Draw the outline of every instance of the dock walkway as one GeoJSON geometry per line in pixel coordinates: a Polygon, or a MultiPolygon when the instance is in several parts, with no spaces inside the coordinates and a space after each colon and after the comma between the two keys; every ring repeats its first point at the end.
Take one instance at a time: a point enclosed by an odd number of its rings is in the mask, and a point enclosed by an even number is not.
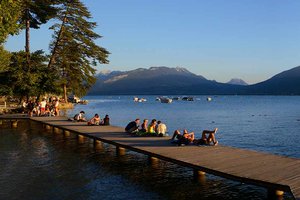
{"type": "Polygon", "coordinates": [[[180,147],[170,143],[170,137],[134,137],[130,136],[124,132],[124,128],[113,126],[87,126],[86,123],[81,123],[69,121],[64,117],[33,117],[30,119],[47,125],[97,140],[114,145],[118,148],[123,148],[144,154],[149,156],[167,161],[191,168],[195,171],[199,171],[239,181],[264,187],[268,189],[269,193],[273,193],[283,191],[290,192],[294,195],[295,199],[300,199],[300,159],[292,158],[254,151],[230,147],[221,145],[215,146],[195,146],[191,145],[180,147]]]}

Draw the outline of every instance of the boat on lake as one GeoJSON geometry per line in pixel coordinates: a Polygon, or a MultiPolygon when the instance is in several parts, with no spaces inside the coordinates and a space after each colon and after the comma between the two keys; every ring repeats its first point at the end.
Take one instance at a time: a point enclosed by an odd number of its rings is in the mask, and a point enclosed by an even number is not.
{"type": "Polygon", "coordinates": [[[81,104],[85,105],[88,104],[88,100],[82,100],[78,97],[74,95],[72,95],[68,97],[68,101],[72,103],[81,104]]]}
{"type": "Polygon", "coordinates": [[[135,102],[143,102],[148,101],[144,98],[142,98],[134,97],[133,100],[135,102]]]}
{"type": "Polygon", "coordinates": [[[190,97],[183,97],[182,100],[185,101],[194,101],[194,97],[188,96],[190,97]]]}
{"type": "Polygon", "coordinates": [[[159,98],[161,103],[172,103],[172,99],[167,97],[161,97],[159,98]]]}
{"type": "Polygon", "coordinates": [[[181,100],[181,97],[173,97],[172,100],[181,100]]]}

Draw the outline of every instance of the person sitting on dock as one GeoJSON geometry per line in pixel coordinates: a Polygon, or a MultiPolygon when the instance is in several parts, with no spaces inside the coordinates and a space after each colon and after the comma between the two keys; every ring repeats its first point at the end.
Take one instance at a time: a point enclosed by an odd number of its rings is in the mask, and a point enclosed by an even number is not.
{"type": "Polygon", "coordinates": [[[157,120],[156,119],[152,119],[152,120],[148,127],[147,133],[151,136],[156,136],[157,134],[155,130],[156,128],[157,120]]]}
{"type": "Polygon", "coordinates": [[[72,121],[74,120],[80,122],[86,122],[85,115],[84,117],[85,113],[84,111],[79,111],[81,112],[77,114],[72,118],[74,119],[68,119],[72,121]]]}
{"type": "Polygon", "coordinates": [[[138,131],[141,132],[146,133],[148,130],[148,119],[144,119],[142,125],[141,124],[141,129],[138,131]]]}
{"type": "Polygon", "coordinates": [[[125,128],[125,130],[127,133],[134,134],[138,132],[139,131],[138,127],[139,128],[140,119],[137,118],[135,121],[131,121],[130,124],[129,122],[125,128]]]}
{"type": "Polygon", "coordinates": [[[100,125],[100,116],[97,114],[95,114],[93,118],[92,118],[88,121],[88,125],[100,125]]]}
{"type": "Polygon", "coordinates": [[[158,136],[162,137],[167,135],[166,134],[167,129],[166,125],[159,120],[157,123],[156,132],[158,135],[158,136]]]}
{"type": "Polygon", "coordinates": [[[108,116],[107,113],[102,121],[101,125],[108,126],[110,125],[110,121],[109,114],[108,116]]]}

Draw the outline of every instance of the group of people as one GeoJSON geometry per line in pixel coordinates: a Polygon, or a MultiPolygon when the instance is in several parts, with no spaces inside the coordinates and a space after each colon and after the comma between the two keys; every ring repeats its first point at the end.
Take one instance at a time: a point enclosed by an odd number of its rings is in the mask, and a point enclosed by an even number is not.
{"type": "Polygon", "coordinates": [[[28,115],[28,116],[32,117],[33,115],[38,116],[59,116],[59,99],[55,98],[49,98],[49,101],[48,101],[44,98],[43,97],[42,101],[38,101],[30,100],[27,102],[24,101],[22,105],[24,112],[27,111],[28,115]]]}
{"type": "Polygon", "coordinates": [[[70,121],[85,122],[87,122],[87,125],[110,125],[110,120],[109,115],[106,114],[104,118],[102,120],[99,115],[99,114],[96,113],[90,120],[86,120],[85,116],[85,112],[83,111],[78,112],[80,113],[75,114],[73,118],[69,118],[70,121]]]}
{"type": "Polygon", "coordinates": [[[159,120],[157,121],[156,119],[152,119],[150,123],[148,125],[149,120],[148,119],[144,119],[143,122],[140,128],[140,118],[139,120],[138,118],[133,121],[129,122],[125,128],[125,131],[133,135],[140,136],[161,136],[159,137],[167,136],[167,126],[159,120]]]}
{"type": "MultiPolygon", "coordinates": [[[[133,121],[129,122],[125,128],[125,131],[130,134],[136,136],[167,136],[167,126],[160,121],[158,121],[155,119],[151,120],[150,124],[148,126],[148,120],[144,119],[140,127],[140,119],[138,118],[133,121]]],[[[175,143],[179,145],[186,145],[190,144],[201,145],[211,145],[215,146],[218,145],[218,141],[216,139],[215,135],[218,129],[218,128],[213,129],[215,130],[203,130],[202,133],[201,138],[197,139],[196,140],[194,132],[189,132],[185,129],[182,134],[181,134],[179,130],[175,130],[173,134],[171,139],[172,143],[175,143]]]]}
{"type": "Polygon", "coordinates": [[[196,139],[195,136],[194,132],[190,132],[190,133],[185,129],[184,128],[182,135],[179,130],[175,130],[171,139],[173,143],[175,143],[179,145],[186,145],[190,144],[201,145],[214,145],[214,146],[218,145],[218,141],[216,140],[215,135],[218,129],[218,128],[213,129],[215,130],[204,130],[202,131],[202,135],[200,139],[196,139]]]}

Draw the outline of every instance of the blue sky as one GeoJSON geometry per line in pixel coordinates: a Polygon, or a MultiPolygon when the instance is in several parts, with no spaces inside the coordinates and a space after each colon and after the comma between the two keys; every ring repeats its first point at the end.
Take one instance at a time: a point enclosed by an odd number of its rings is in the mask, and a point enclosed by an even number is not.
{"type": "MultiPolygon", "coordinates": [[[[154,66],[183,67],[198,75],[202,75],[208,79],[226,82],[233,78],[241,78],[249,83],[256,83],[267,79],[278,73],[300,65],[300,1],[293,0],[189,0],[84,0],[98,26],[95,31],[104,37],[96,42],[110,51],[110,65],[98,65],[97,70],[131,70],[137,68],[147,68],[154,66]]],[[[31,32],[31,50],[44,49],[47,53],[52,31],[48,30],[47,24],[40,29],[31,32]]],[[[18,36],[10,37],[6,45],[9,50],[14,51],[24,48],[24,34],[22,33],[18,36]]]]}

